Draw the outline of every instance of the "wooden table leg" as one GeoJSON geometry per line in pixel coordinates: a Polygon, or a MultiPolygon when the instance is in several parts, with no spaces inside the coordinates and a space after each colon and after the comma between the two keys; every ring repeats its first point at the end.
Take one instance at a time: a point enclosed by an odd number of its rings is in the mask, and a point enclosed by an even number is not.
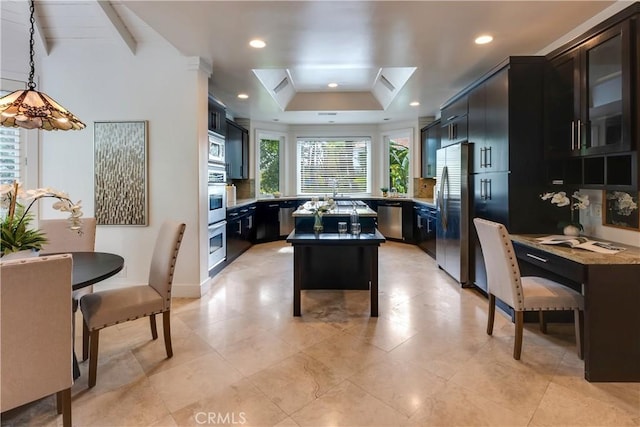
{"type": "Polygon", "coordinates": [[[370,290],[371,294],[370,298],[371,312],[371,317],[378,317],[378,246],[370,247],[370,253],[371,283],[370,290]]]}
{"type": "Polygon", "coordinates": [[[303,255],[304,248],[298,246],[294,246],[294,278],[293,301],[293,316],[301,316],[301,291],[302,273],[303,267],[302,263],[303,255]]]}

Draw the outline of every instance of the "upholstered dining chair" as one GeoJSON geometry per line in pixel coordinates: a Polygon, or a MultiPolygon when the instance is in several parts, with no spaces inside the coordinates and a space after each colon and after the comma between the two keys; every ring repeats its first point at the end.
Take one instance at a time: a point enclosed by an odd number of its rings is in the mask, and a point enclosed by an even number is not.
{"type": "Polygon", "coordinates": [[[71,388],[73,384],[72,371],[72,314],[70,297],[72,284],[72,257],[67,254],[28,258],[0,262],[0,325],[0,376],[1,380],[0,409],[3,412],[56,393],[58,413],[63,413],[63,426],[71,426],[71,388]]]}
{"type": "Polygon", "coordinates": [[[165,347],[168,359],[172,357],[173,353],[171,341],[170,325],[171,289],[177,257],[185,229],[185,224],[172,221],[165,221],[160,228],[153,252],[147,285],[134,286],[96,292],[83,296],[80,302],[80,309],[84,317],[83,349],[83,360],[87,359],[87,349],[89,354],[89,388],[94,387],[96,383],[98,354],[99,332],[106,327],[147,316],[151,317],[150,322],[152,338],[157,340],[156,314],[163,313],[163,327],[165,347]]]}
{"type": "MultiPolygon", "coordinates": [[[[53,253],[82,252],[93,252],[95,248],[96,224],[96,219],[92,217],[85,217],[80,219],[82,226],[82,232],[78,233],[69,229],[69,221],[66,219],[41,219],[38,223],[39,229],[45,233],[48,241],[41,247],[41,254],[53,253]]],[[[82,296],[93,292],[93,286],[88,286],[72,292],[73,329],[75,334],[75,315],[77,311],[79,302],[82,296]]]]}
{"type": "MultiPolygon", "coordinates": [[[[521,356],[524,316],[524,311],[539,311],[570,310],[574,312],[576,341],[578,356],[582,359],[583,332],[582,328],[584,300],[582,295],[570,288],[549,279],[533,276],[527,276],[521,277],[518,263],[508,231],[503,224],[474,217],[474,223],[480,242],[487,274],[489,301],[489,310],[487,328],[487,334],[492,335],[494,321],[496,296],[515,310],[515,337],[513,358],[519,360],[521,356]]],[[[546,334],[546,327],[541,320],[541,330],[546,334]]]]}

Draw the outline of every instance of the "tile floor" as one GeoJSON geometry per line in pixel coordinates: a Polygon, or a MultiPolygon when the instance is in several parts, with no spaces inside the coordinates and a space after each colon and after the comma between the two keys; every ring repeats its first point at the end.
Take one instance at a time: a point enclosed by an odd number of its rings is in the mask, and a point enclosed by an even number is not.
{"type": "MultiPolygon", "coordinates": [[[[435,262],[415,246],[388,242],[380,250],[380,318],[370,318],[367,291],[303,291],[302,318],[292,317],[292,249],[282,241],[254,246],[215,278],[211,291],[201,299],[175,299],[172,317],[174,357],[166,360],[162,338],[151,342],[147,318],[103,330],[101,337],[97,387],[87,390],[87,363],[81,363],[82,376],[73,387],[73,425],[102,426],[248,425],[257,426],[571,426],[640,426],[640,383],[587,383],[583,378],[583,363],[576,357],[572,325],[550,324],[548,335],[540,335],[536,325],[526,326],[522,361],[512,360],[513,324],[498,314],[493,337],[485,335],[487,300],[471,289],[463,289],[436,267],[435,262]]],[[[61,425],[61,417],[55,414],[55,397],[48,398],[3,414],[2,425],[61,425]]]]}

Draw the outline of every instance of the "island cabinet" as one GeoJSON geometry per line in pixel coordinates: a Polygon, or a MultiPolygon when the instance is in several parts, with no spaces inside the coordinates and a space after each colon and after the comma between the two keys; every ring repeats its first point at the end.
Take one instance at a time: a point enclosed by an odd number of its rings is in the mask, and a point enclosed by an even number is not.
{"type": "Polygon", "coordinates": [[[257,217],[255,241],[259,243],[278,240],[280,236],[280,202],[273,200],[266,201],[257,203],[256,215],[257,217]]]}
{"type": "Polygon", "coordinates": [[[226,149],[225,158],[227,166],[227,174],[229,179],[249,179],[249,135],[247,130],[231,120],[226,120],[226,142],[225,147],[226,149]]]}
{"type": "Polygon", "coordinates": [[[546,56],[550,62],[545,78],[545,107],[547,111],[545,123],[545,151],[548,170],[548,181],[553,183],[575,185],[585,188],[617,189],[625,191],[638,189],[637,158],[637,142],[640,135],[639,115],[640,89],[640,62],[638,54],[640,3],[634,3],[628,8],[569,43],[546,56]]]}
{"type": "MultiPolygon", "coordinates": [[[[535,56],[509,57],[472,86],[468,94],[469,104],[468,120],[469,124],[468,141],[472,148],[471,173],[470,180],[473,198],[471,216],[503,223],[510,232],[527,233],[554,232],[558,219],[553,211],[549,216],[548,203],[543,203],[538,196],[545,191],[545,177],[543,164],[543,80],[546,61],[544,57],[535,56]]],[[[470,224],[470,278],[477,287],[485,291],[487,287],[484,259],[475,228],[470,224]]]]}
{"type": "Polygon", "coordinates": [[[421,129],[421,178],[436,178],[436,151],[440,148],[441,142],[441,123],[439,119],[421,129]]]}

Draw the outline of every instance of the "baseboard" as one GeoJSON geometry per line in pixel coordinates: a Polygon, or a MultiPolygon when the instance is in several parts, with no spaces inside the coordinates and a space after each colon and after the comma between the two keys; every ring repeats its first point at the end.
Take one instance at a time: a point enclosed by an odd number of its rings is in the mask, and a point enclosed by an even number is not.
{"type": "Polygon", "coordinates": [[[178,284],[174,283],[172,287],[172,297],[185,298],[199,298],[205,294],[210,290],[211,286],[211,278],[207,277],[202,283],[198,284],[178,284]]]}

